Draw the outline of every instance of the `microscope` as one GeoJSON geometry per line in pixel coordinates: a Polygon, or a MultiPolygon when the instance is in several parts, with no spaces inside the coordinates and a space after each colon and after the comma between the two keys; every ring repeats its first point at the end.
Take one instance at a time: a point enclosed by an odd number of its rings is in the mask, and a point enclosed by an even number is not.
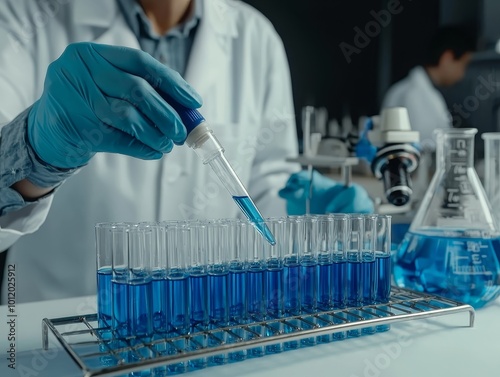
{"type": "Polygon", "coordinates": [[[408,112],[406,108],[400,107],[382,109],[380,116],[369,117],[355,149],[357,157],[367,160],[375,177],[383,181],[385,197],[389,203],[397,207],[406,205],[410,200],[413,192],[410,175],[418,166],[420,159],[420,153],[416,146],[419,141],[419,132],[411,130],[408,112]]]}

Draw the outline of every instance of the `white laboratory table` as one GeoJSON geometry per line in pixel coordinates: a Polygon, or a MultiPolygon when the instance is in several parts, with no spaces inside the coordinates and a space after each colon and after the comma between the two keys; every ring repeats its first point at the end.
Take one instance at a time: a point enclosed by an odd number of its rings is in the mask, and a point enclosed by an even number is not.
{"type": "MultiPolygon", "coordinates": [[[[284,376],[289,377],[319,376],[346,377],[424,377],[500,376],[500,299],[476,311],[475,327],[468,328],[468,313],[458,313],[451,316],[410,321],[393,324],[389,332],[320,345],[225,365],[188,373],[190,377],[223,377],[227,376],[266,377],[284,376]]],[[[16,370],[8,368],[8,315],[6,306],[0,306],[0,376],[61,377],[83,376],[76,365],[62,349],[57,347],[56,341],[51,335],[51,350],[47,353],[41,350],[41,321],[43,317],[54,318],[95,312],[95,296],[16,305],[16,370]]]]}

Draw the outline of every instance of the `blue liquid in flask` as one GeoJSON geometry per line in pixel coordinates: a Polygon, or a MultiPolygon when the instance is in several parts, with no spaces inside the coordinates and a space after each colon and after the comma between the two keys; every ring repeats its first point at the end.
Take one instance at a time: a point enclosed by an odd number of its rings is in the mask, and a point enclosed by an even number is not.
{"type": "Polygon", "coordinates": [[[480,308],[500,294],[499,277],[500,273],[498,256],[500,252],[500,238],[491,239],[462,237],[455,236],[464,233],[459,230],[450,232],[438,231],[428,234],[408,232],[397,251],[397,260],[394,270],[394,277],[397,285],[420,291],[424,291],[469,304],[476,308],[480,308]],[[453,237],[446,236],[451,233],[453,237]]]}
{"type": "Polygon", "coordinates": [[[264,222],[264,220],[258,211],[251,199],[247,196],[233,196],[233,199],[242,211],[245,214],[255,227],[271,245],[275,245],[276,241],[273,235],[267,226],[264,222]]]}

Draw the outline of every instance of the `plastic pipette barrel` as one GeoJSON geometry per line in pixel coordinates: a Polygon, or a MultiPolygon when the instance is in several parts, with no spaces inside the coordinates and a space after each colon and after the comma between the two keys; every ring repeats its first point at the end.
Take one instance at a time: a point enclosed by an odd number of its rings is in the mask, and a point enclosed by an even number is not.
{"type": "Polygon", "coordinates": [[[186,140],[187,145],[193,149],[202,160],[204,164],[209,164],[221,182],[230,194],[237,205],[261,235],[273,246],[276,242],[274,236],[266,225],[262,216],[235,172],[227,160],[224,155],[224,149],[216,138],[211,129],[209,128],[205,119],[198,110],[186,108],[172,100],[167,99],[170,105],[176,110],[187,130],[188,136],[186,140]]]}

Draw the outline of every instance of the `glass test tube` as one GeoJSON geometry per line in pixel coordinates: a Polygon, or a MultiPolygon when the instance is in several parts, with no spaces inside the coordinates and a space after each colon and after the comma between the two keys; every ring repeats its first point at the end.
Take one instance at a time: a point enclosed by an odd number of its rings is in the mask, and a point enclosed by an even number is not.
{"type": "MultiPolygon", "coordinates": [[[[364,219],[363,232],[363,237],[362,260],[361,264],[362,272],[362,278],[363,296],[362,301],[363,305],[371,305],[375,303],[375,300],[377,288],[377,283],[375,255],[376,233],[376,223],[377,215],[369,214],[362,215],[364,219]]],[[[367,319],[375,318],[375,316],[370,314],[369,310],[356,312],[357,314],[367,319]]],[[[376,332],[376,327],[368,327],[362,329],[362,334],[372,334],[376,332]]]]}
{"type": "MultiPolygon", "coordinates": [[[[276,245],[272,246],[267,243],[258,245],[263,248],[263,253],[265,262],[264,285],[264,295],[266,319],[272,319],[282,317],[284,310],[284,276],[283,249],[285,237],[284,227],[285,223],[284,218],[268,218],[265,222],[270,230],[275,235],[276,245]]],[[[281,333],[284,331],[282,323],[275,323],[265,325],[266,336],[281,333]]],[[[271,354],[283,352],[283,344],[265,346],[265,354],[271,354]]]]}
{"type": "MultiPolygon", "coordinates": [[[[264,244],[266,241],[256,232],[252,229],[253,227],[247,222],[242,222],[242,247],[246,251],[248,264],[247,271],[247,292],[246,296],[247,302],[247,319],[248,323],[262,322],[265,318],[266,311],[265,288],[265,284],[266,264],[264,254],[264,244]]],[[[254,338],[266,336],[266,327],[260,324],[249,326],[251,331],[250,336],[254,338]]],[[[259,346],[248,350],[247,357],[261,357],[265,354],[264,347],[259,346]]]]}
{"type": "Polygon", "coordinates": [[[175,336],[187,334],[190,329],[190,302],[189,285],[187,263],[187,256],[189,248],[189,230],[184,222],[179,222],[176,224],[166,224],[165,228],[167,259],[167,271],[166,276],[167,284],[168,316],[167,314],[170,335],[175,336]]]}
{"type": "Polygon", "coordinates": [[[315,250],[316,244],[315,236],[314,232],[316,229],[317,216],[305,216],[301,223],[302,231],[299,233],[302,238],[301,245],[299,249],[300,267],[300,282],[299,286],[300,292],[300,309],[301,313],[314,313],[317,309],[316,293],[317,287],[317,250],[315,250]]]}
{"type": "Polygon", "coordinates": [[[229,247],[228,251],[229,271],[229,318],[232,323],[242,323],[247,317],[246,307],[247,302],[246,297],[246,288],[247,254],[244,248],[244,242],[247,237],[245,233],[246,230],[245,223],[237,220],[229,220],[227,223],[228,227],[229,247]]]}
{"type": "Polygon", "coordinates": [[[364,224],[364,218],[360,215],[352,215],[347,218],[347,250],[346,254],[347,258],[347,304],[351,307],[358,307],[362,305],[363,299],[363,282],[362,259],[364,224]]]}
{"type": "MultiPolygon", "coordinates": [[[[376,302],[379,303],[385,303],[389,302],[391,290],[392,274],[391,240],[391,216],[385,215],[378,215],[376,220],[375,241],[376,273],[377,279],[376,302]]],[[[379,332],[387,331],[390,329],[390,325],[378,325],[375,329],[379,332]]],[[[384,312],[382,315],[387,316],[388,314],[384,312]]],[[[382,309],[386,309],[383,306],[382,309]]]]}
{"type": "Polygon", "coordinates": [[[128,238],[128,253],[130,278],[128,282],[129,298],[129,314],[130,334],[139,337],[148,337],[152,335],[153,331],[152,294],[152,281],[151,252],[152,232],[149,227],[137,226],[132,226],[127,230],[128,238]]]}
{"type": "MultiPolygon", "coordinates": [[[[228,230],[228,224],[222,221],[211,221],[207,223],[208,229],[208,272],[209,294],[209,312],[210,328],[214,329],[226,327],[229,323],[228,278],[229,274],[228,251],[230,246],[228,230]]],[[[227,342],[227,332],[217,332],[211,334],[208,341],[210,346],[217,346],[227,342]]],[[[208,357],[208,365],[219,365],[227,363],[227,353],[208,357]]]]}
{"type": "Polygon", "coordinates": [[[101,329],[111,328],[112,324],[112,303],[111,288],[112,270],[113,266],[112,261],[112,224],[108,223],[100,223],[95,225],[96,247],[97,288],[97,303],[98,325],[101,329]]]}
{"type": "Polygon", "coordinates": [[[208,329],[209,319],[209,311],[208,272],[208,230],[206,221],[198,221],[190,224],[190,234],[191,244],[189,256],[188,269],[190,279],[191,301],[191,327],[193,332],[202,331],[208,329]]]}
{"type": "Polygon", "coordinates": [[[304,243],[304,216],[289,216],[282,221],[281,226],[279,230],[282,241],[278,246],[282,245],[281,257],[283,261],[283,289],[284,305],[283,309],[286,316],[290,316],[299,315],[301,311],[301,294],[300,257],[304,243]]]}

